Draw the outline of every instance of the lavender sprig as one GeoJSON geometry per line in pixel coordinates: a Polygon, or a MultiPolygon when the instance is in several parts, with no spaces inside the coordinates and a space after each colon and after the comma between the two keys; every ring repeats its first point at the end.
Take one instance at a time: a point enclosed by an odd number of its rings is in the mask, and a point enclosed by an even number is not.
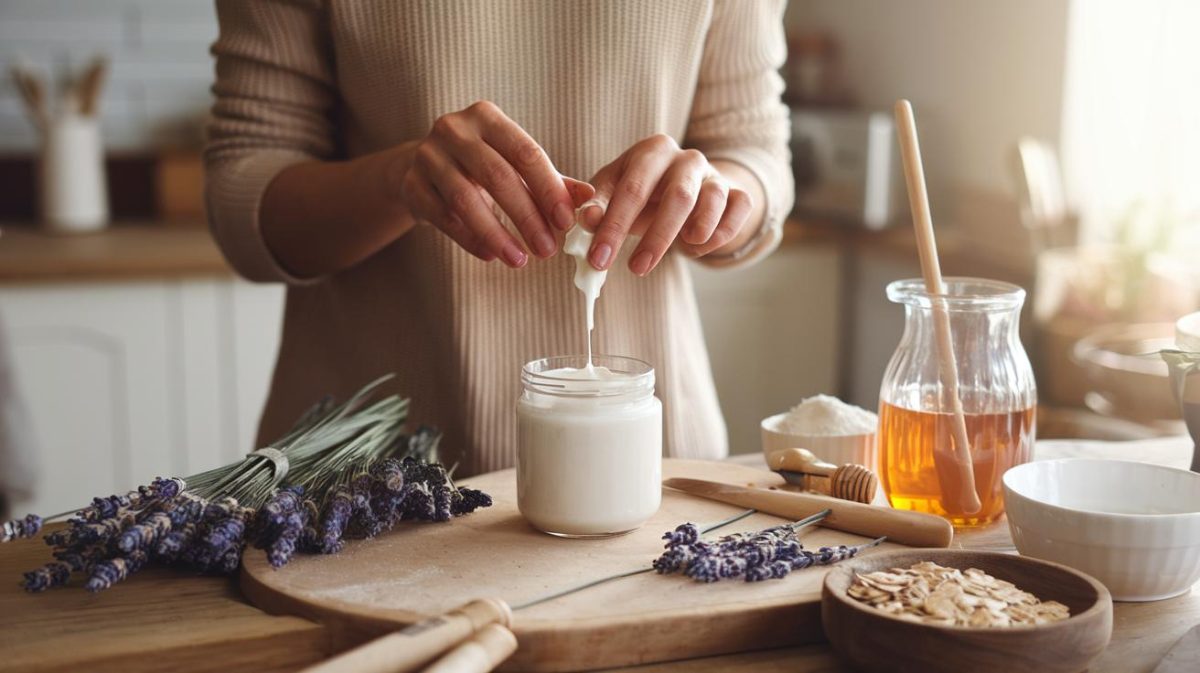
{"type": "Polygon", "coordinates": [[[299,509],[288,514],[281,528],[280,533],[269,547],[267,557],[270,564],[275,568],[280,568],[288,562],[296,550],[303,532],[307,524],[307,517],[304,509],[299,509]]]}
{"type": "Polygon", "coordinates": [[[172,529],[172,520],[168,512],[156,511],[147,516],[142,522],[131,526],[122,533],[117,540],[117,548],[122,552],[127,554],[136,550],[152,548],[157,545],[160,539],[172,529]]]}
{"type": "Polygon", "coordinates": [[[36,535],[41,529],[43,525],[42,518],[34,514],[29,514],[22,518],[6,521],[0,533],[0,542],[8,542],[16,539],[32,537],[36,535]]]}
{"type": "Polygon", "coordinates": [[[148,559],[148,555],[143,550],[137,550],[124,557],[117,557],[94,564],[91,569],[91,575],[85,584],[85,589],[94,593],[109,588],[113,585],[124,580],[142,568],[148,559]]]}
{"type": "Polygon", "coordinates": [[[727,535],[713,542],[701,541],[699,529],[690,522],[662,535],[666,541],[665,550],[653,563],[653,568],[660,574],[681,573],[695,581],[708,582],[740,578],[749,582],[783,578],[793,571],[817,565],[827,565],[855,556],[863,550],[880,544],[885,538],[880,538],[858,546],[823,547],[815,552],[805,550],[797,538],[798,531],[817,522],[829,514],[829,509],[793,524],[774,527],[759,531],[727,535]]]}
{"type": "Polygon", "coordinates": [[[40,568],[25,573],[23,586],[26,591],[33,593],[41,592],[53,587],[63,585],[68,581],[72,568],[68,564],[58,561],[48,563],[40,568]]]}

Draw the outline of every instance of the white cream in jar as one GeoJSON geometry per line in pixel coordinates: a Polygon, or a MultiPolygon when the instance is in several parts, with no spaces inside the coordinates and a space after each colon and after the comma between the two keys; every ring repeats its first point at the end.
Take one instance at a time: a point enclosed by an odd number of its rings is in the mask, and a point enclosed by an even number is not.
{"type": "Polygon", "coordinates": [[[553,357],[530,362],[522,369],[522,394],[517,406],[519,436],[517,462],[518,506],[523,516],[535,527],[550,534],[573,537],[599,537],[627,532],[641,526],[659,509],[661,497],[662,407],[654,392],[654,370],[647,363],[631,358],[597,355],[590,362],[582,356],[553,357]]]}
{"type": "Polygon", "coordinates": [[[649,364],[632,358],[592,355],[591,335],[594,325],[594,307],[608,272],[595,270],[586,259],[594,236],[577,223],[566,236],[564,251],[576,258],[574,282],[585,298],[587,355],[549,358],[528,363],[522,370],[522,393],[517,406],[519,436],[517,462],[519,510],[534,527],[551,534],[573,537],[598,537],[624,533],[643,525],[658,509],[661,499],[662,414],[660,401],[654,396],[655,372],[649,364]]]}

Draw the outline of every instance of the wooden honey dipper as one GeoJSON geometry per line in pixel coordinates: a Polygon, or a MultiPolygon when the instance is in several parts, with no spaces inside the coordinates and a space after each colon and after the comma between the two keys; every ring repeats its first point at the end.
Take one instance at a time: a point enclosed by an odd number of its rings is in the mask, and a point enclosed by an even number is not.
{"type": "Polygon", "coordinates": [[[773,470],[781,473],[789,482],[821,492],[836,498],[870,504],[874,498],[877,489],[878,479],[874,472],[864,466],[856,464],[845,464],[838,466],[821,460],[809,450],[798,448],[792,448],[773,451],[768,458],[768,466],[773,470]],[[801,479],[793,480],[789,475],[798,475],[801,479]],[[810,477],[825,477],[822,479],[814,479],[810,477]]]}

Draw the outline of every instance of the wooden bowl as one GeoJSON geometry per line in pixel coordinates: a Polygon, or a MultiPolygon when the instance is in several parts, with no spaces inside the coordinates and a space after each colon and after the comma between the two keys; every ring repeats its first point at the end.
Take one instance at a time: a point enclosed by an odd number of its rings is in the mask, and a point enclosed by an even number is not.
{"type": "Polygon", "coordinates": [[[822,618],[824,630],[835,651],[861,669],[871,671],[935,673],[939,672],[1006,673],[1019,670],[1025,673],[1080,673],[1107,647],[1112,631],[1112,599],[1107,589],[1097,580],[1062,565],[1014,555],[961,550],[909,549],[870,554],[837,565],[826,577],[822,593],[822,618]],[[907,567],[922,561],[932,561],[943,566],[964,569],[975,567],[997,578],[1008,581],[1044,600],[1056,600],[1068,606],[1071,618],[1046,625],[1003,628],[974,628],[941,626],[903,620],[848,597],[847,593],[856,573],[865,573],[897,567],[907,567]]]}

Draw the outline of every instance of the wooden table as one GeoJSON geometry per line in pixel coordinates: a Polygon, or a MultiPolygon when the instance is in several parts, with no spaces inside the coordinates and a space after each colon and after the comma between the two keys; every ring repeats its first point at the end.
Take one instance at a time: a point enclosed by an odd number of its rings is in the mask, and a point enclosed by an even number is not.
{"type": "MultiPolygon", "coordinates": [[[[323,626],[298,618],[270,616],[243,602],[232,579],[200,576],[160,568],[148,569],[126,584],[93,596],[76,586],[35,596],[26,594],[15,584],[21,573],[47,561],[46,547],[33,539],[0,545],[0,604],[0,670],[41,671],[107,670],[138,671],[246,670],[287,672],[329,655],[329,635],[323,626]]],[[[1091,671],[1098,673],[1149,673],[1186,630],[1200,621],[1200,590],[1183,596],[1153,603],[1116,603],[1112,643],[1091,671]]],[[[807,673],[848,671],[824,644],[642,666],[623,670],[650,673],[737,671],[807,673]]],[[[1041,442],[1036,450],[1039,458],[1081,455],[1136,459],[1179,466],[1190,460],[1191,443],[1179,438],[1117,443],[1077,442],[1041,442]]],[[[1013,551],[1007,528],[1003,523],[982,531],[961,533],[955,543],[966,548],[1013,551]]],[[[734,460],[753,464],[757,457],[740,457],[734,460]]]]}

